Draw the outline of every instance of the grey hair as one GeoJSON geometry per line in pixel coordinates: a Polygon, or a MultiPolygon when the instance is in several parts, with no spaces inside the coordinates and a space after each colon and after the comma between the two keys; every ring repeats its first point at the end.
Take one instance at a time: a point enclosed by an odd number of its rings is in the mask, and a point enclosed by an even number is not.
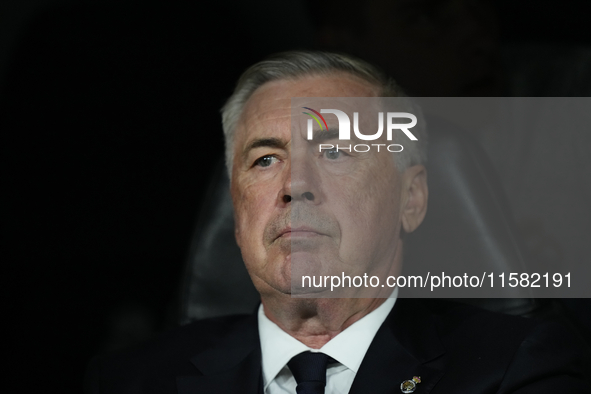
{"type": "MultiPolygon", "coordinates": [[[[240,77],[234,91],[221,110],[225,144],[225,156],[226,166],[231,177],[233,161],[234,135],[244,107],[246,103],[256,90],[266,83],[279,80],[295,80],[306,76],[319,75],[329,75],[341,72],[347,73],[360,78],[379,88],[381,97],[408,97],[394,80],[372,65],[362,60],[349,55],[316,51],[288,51],[276,54],[248,68],[240,77]]],[[[395,162],[397,169],[401,171],[413,165],[420,164],[426,164],[427,156],[427,138],[424,121],[420,108],[409,99],[405,103],[405,109],[417,116],[418,122],[413,131],[418,141],[404,147],[404,154],[395,153],[395,162]]]]}

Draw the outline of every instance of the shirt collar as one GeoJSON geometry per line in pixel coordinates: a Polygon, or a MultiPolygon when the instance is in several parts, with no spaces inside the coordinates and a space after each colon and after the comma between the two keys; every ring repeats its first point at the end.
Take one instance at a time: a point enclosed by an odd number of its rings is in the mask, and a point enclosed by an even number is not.
{"type": "Polygon", "coordinates": [[[296,355],[304,351],[321,352],[326,354],[356,373],[376,333],[394,306],[398,293],[398,288],[396,287],[391,297],[387,299],[379,307],[348,327],[328,342],[320,349],[311,349],[288,334],[266,317],[262,303],[259,307],[258,314],[258,325],[262,356],[262,363],[263,381],[266,388],[288,362],[296,355]]]}

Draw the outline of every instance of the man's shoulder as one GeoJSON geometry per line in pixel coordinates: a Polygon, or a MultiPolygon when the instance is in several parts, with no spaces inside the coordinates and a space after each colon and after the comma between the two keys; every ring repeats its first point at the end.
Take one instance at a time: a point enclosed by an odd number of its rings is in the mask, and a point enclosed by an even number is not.
{"type": "Polygon", "coordinates": [[[251,327],[253,316],[249,315],[232,315],[212,318],[195,321],[185,325],[168,330],[153,339],[140,344],[131,348],[104,356],[108,360],[112,362],[118,361],[134,363],[154,358],[158,360],[164,355],[168,356],[167,363],[176,355],[180,358],[189,358],[193,355],[214,346],[238,330],[243,331],[251,327]]]}
{"type": "MultiPolygon", "coordinates": [[[[219,346],[228,340],[256,342],[257,335],[256,324],[256,317],[252,315],[233,315],[206,319],[193,322],[167,331],[155,338],[127,349],[95,357],[88,366],[86,380],[86,393],[98,392],[96,387],[109,385],[109,392],[174,392],[176,378],[180,376],[200,374],[198,370],[192,362],[194,356],[219,346]]],[[[226,344],[230,349],[236,344],[226,344]]]]}
{"type": "Polygon", "coordinates": [[[564,326],[552,321],[529,318],[491,311],[462,302],[436,299],[414,299],[401,302],[401,309],[397,314],[409,314],[411,310],[416,314],[424,314],[437,328],[440,339],[444,342],[452,342],[460,340],[473,346],[494,346],[498,343],[502,343],[504,349],[509,349],[511,343],[517,345],[537,334],[546,333],[550,335],[563,335],[568,336],[564,326]]]}
{"type": "Polygon", "coordinates": [[[500,325],[507,325],[515,327],[522,327],[526,330],[543,322],[539,320],[498,312],[488,310],[463,300],[437,299],[416,299],[401,299],[396,302],[400,309],[399,313],[409,313],[412,311],[435,319],[445,326],[458,328],[482,325],[487,326],[496,323],[500,325]]]}
{"type": "Polygon", "coordinates": [[[415,308],[419,307],[424,308],[423,312],[434,316],[445,324],[452,325],[467,325],[487,323],[495,320],[501,324],[517,325],[527,327],[533,326],[541,322],[534,319],[527,318],[520,316],[488,310],[480,306],[476,306],[468,300],[432,299],[408,299],[403,301],[405,308],[415,308]]]}
{"type": "MultiPolygon", "coordinates": [[[[472,384],[477,388],[482,383],[478,380],[485,376],[489,386],[500,392],[512,392],[527,386],[523,393],[533,393],[548,392],[548,387],[562,385],[573,389],[573,392],[588,392],[588,387],[584,375],[590,366],[586,348],[574,338],[572,333],[564,326],[553,321],[533,319],[493,312],[465,304],[441,300],[401,300],[400,309],[391,317],[399,321],[401,316],[416,316],[423,313],[424,318],[418,318],[416,324],[411,324],[412,330],[408,335],[423,342],[430,336],[437,338],[428,345],[441,345],[441,357],[431,362],[447,372],[438,385],[442,387],[452,387],[455,379],[464,379],[467,388],[472,384]],[[463,371],[469,370],[474,379],[462,377],[463,371]]],[[[420,344],[409,339],[410,347],[420,348],[420,344]]]]}

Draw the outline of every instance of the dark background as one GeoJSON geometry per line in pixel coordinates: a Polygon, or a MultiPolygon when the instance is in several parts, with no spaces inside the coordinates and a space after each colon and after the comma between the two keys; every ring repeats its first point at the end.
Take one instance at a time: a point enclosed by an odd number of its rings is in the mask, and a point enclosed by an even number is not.
{"type": "MultiPolygon", "coordinates": [[[[231,1],[216,5],[193,2],[170,3],[149,1],[85,2],[4,0],[0,5],[0,85],[3,174],[3,239],[5,246],[4,304],[8,310],[3,321],[9,332],[3,337],[6,379],[0,386],[3,392],[80,392],[85,367],[91,355],[147,338],[175,323],[176,294],[192,230],[208,177],[223,150],[219,111],[242,69],[268,54],[279,50],[314,47],[313,13],[303,4],[278,5],[271,1],[231,1]]],[[[542,0],[535,2],[496,2],[502,41],[506,43],[523,41],[591,45],[585,0],[542,0]]]]}

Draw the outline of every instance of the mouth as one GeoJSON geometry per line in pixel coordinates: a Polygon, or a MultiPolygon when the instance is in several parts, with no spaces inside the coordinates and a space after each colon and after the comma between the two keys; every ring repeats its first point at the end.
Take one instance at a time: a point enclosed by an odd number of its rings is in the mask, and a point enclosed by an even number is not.
{"type": "Polygon", "coordinates": [[[280,232],[276,239],[285,238],[283,239],[298,238],[309,238],[324,235],[324,234],[312,228],[304,226],[299,227],[287,227],[280,232]]]}

